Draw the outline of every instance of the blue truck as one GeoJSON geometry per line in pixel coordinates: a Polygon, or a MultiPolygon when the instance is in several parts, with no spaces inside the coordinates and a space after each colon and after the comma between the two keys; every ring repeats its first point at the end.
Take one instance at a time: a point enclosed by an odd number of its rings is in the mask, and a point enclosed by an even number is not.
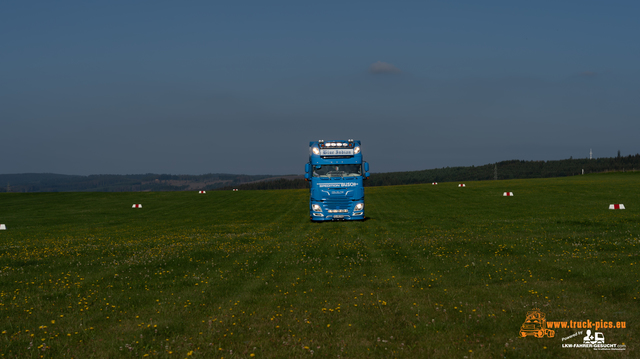
{"type": "Polygon", "coordinates": [[[343,141],[327,141],[321,140],[314,142],[310,142],[309,150],[310,156],[309,162],[305,166],[305,180],[310,181],[310,220],[315,221],[352,220],[365,220],[363,181],[370,176],[368,163],[363,161],[360,141],[349,140],[343,141]]]}

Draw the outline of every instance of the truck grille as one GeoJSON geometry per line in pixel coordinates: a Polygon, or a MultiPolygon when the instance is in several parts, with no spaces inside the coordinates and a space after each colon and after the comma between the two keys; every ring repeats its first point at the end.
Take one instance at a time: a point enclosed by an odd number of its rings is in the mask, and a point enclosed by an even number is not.
{"type": "Polygon", "coordinates": [[[327,209],[348,209],[351,205],[352,200],[343,198],[344,199],[339,199],[335,198],[337,199],[325,199],[324,203],[327,209]]]}

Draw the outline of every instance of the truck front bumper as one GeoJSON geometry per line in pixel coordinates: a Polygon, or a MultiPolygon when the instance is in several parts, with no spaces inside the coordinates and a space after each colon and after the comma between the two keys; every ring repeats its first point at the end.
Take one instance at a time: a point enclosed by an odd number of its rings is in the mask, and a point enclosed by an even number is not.
{"type": "Polygon", "coordinates": [[[359,212],[346,213],[334,214],[325,214],[317,212],[312,212],[310,220],[314,221],[332,221],[355,220],[364,220],[364,211],[359,212]]]}

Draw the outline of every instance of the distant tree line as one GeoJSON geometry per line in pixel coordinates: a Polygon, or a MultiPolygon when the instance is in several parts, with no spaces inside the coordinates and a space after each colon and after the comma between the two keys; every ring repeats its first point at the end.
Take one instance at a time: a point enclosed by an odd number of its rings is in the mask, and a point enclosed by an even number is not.
{"type": "Polygon", "coordinates": [[[241,190],[265,190],[288,189],[302,189],[309,188],[309,183],[303,179],[288,179],[281,178],[273,180],[265,180],[257,182],[240,184],[236,186],[227,186],[218,189],[221,190],[230,190],[235,188],[241,190]]]}
{"type": "Polygon", "coordinates": [[[381,173],[373,173],[369,180],[365,182],[365,186],[381,186],[439,182],[470,181],[493,180],[497,169],[497,176],[498,180],[505,179],[542,178],[571,176],[581,174],[583,169],[585,174],[612,171],[627,171],[640,170],[640,153],[633,156],[610,158],[586,159],[572,159],[549,161],[534,161],[512,160],[479,166],[461,167],[447,167],[420,171],[381,173]]]}
{"type": "MultiPolygon", "coordinates": [[[[625,157],[586,159],[572,159],[549,161],[536,161],[510,160],[481,166],[459,167],[448,167],[417,171],[380,173],[372,173],[369,179],[364,182],[365,186],[384,186],[442,182],[472,181],[493,180],[497,171],[497,179],[515,179],[561,177],[577,175],[581,174],[583,169],[585,174],[612,171],[631,171],[640,170],[640,154],[625,157]]],[[[289,180],[283,179],[251,183],[247,183],[236,186],[221,187],[220,190],[229,190],[234,187],[243,190],[299,189],[309,188],[309,183],[301,179],[289,180]]]]}
{"type": "MultiPolygon", "coordinates": [[[[80,192],[84,191],[105,192],[158,191],[178,191],[198,189],[213,190],[230,190],[234,188],[246,190],[300,189],[309,188],[309,183],[301,178],[290,179],[266,175],[244,175],[222,174],[188,175],[151,174],[129,175],[97,175],[83,176],[52,174],[16,174],[0,175],[0,192],[80,192]]],[[[612,171],[631,171],[640,170],[640,154],[625,156],[619,156],[611,158],[557,160],[553,161],[532,161],[510,160],[481,166],[459,167],[448,167],[417,171],[381,173],[373,173],[369,180],[365,181],[365,186],[382,186],[441,182],[494,180],[497,171],[497,179],[514,179],[560,177],[578,175],[584,170],[584,174],[612,171]]]]}
{"type": "Polygon", "coordinates": [[[238,185],[246,182],[250,182],[272,177],[268,175],[245,175],[223,174],[185,175],[152,174],[126,175],[93,175],[85,176],[52,174],[48,173],[42,174],[0,174],[0,192],[81,192],[85,191],[98,192],[122,192],[145,191],[179,191],[186,190],[195,185],[199,188],[210,190],[231,185],[238,185]]]}

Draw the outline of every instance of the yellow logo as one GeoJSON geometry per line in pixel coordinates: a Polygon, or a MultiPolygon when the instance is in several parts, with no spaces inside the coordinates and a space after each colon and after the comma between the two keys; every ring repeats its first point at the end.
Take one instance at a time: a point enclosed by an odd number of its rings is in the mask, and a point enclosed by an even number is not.
{"type": "Polygon", "coordinates": [[[552,330],[547,328],[547,324],[545,314],[538,309],[533,310],[528,312],[525,321],[522,325],[519,332],[520,336],[524,338],[531,335],[537,338],[541,338],[545,336],[551,338],[555,336],[555,332],[552,330]]]}

